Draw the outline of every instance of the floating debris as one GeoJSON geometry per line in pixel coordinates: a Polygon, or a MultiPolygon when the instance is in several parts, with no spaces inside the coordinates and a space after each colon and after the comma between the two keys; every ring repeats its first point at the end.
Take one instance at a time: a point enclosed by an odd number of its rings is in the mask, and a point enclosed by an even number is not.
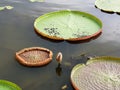
{"type": "Polygon", "coordinates": [[[61,89],[62,90],[66,90],[68,87],[66,84],[62,86],[61,89]]]}
{"type": "Polygon", "coordinates": [[[28,0],[31,2],[44,2],[46,0],[28,0]]]}
{"type": "Polygon", "coordinates": [[[81,32],[81,33],[77,31],[77,33],[73,33],[72,35],[77,38],[81,37],[82,38],[83,37],[90,36],[89,32],[81,32]]]}
{"type": "Polygon", "coordinates": [[[54,36],[60,35],[60,33],[56,30],[59,28],[44,28],[45,31],[51,35],[54,36]]]}
{"type": "Polygon", "coordinates": [[[75,59],[80,59],[84,57],[87,57],[87,53],[85,52],[83,52],[78,55],[74,55],[70,58],[75,59]]]}
{"type": "Polygon", "coordinates": [[[69,62],[64,62],[64,65],[66,66],[70,66],[73,65],[69,62]]]}

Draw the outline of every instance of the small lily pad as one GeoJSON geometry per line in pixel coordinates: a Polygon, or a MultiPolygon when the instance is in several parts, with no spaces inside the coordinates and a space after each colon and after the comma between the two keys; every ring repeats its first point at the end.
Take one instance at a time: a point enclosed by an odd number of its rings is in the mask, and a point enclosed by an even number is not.
{"type": "Polygon", "coordinates": [[[28,0],[31,2],[44,2],[46,0],[28,0]]]}
{"type": "Polygon", "coordinates": [[[120,0],[96,0],[95,2],[95,6],[100,9],[107,12],[115,12],[120,13],[120,0]]]}
{"type": "Polygon", "coordinates": [[[19,86],[14,83],[11,82],[6,80],[0,80],[0,90],[22,90],[19,86]]]}
{"type": "Polygon", "coordinates": [[[0,6],[0,11],[3,10],[8,9],[6,10],[10,10],[14,8],[13,6],[2,6],[1,8],[0,6]]]}
{"type": "Polygon", "coordinates": [[[88,60],[87,64],[79,64],[73,67],[75,68],[72,69],[71,76],[71,80],[73,87],[74,85],[75,90],[120,90],[120,58],[113,57],[109,57],[105,56],[107,57],[99,57],[88,60]]]}
{"type": "Polygon", "coordinates": [[[5,6],[6,9],[10,10],[14,8],[13,6],[5,6]]]}
{"type": "Polygon", "coordinates": [[[4,5],[3,7],[0,7],[0,11],[4,10],[5,9],[4,5]]]}

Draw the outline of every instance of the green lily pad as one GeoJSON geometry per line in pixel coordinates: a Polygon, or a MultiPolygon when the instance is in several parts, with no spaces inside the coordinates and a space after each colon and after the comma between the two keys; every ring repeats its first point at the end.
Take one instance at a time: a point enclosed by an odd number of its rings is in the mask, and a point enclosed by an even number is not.
{"type": "Polygon", "coordinates": [[[44,2],[46,0],[28,0],[31,2],[44,2]]]}
{"type": "Polygon", "coordinates": [[[9,6],[2,6],[1,8],[0,6],[0,11],[1,11],[5,9],[6,9],[10,10],[14,8],[15,7],[9,6]]]}
{"type": "Polygon", "coordinates": [[[4,80],[0,80],[0,90],[22,90],[19,86],[14,83],[13,83],[9,81],[4,80]]]}
{"type": "Polygon", "coordinates": [[[64,10],[60,10],[62,11],[51,12],[43,15],[37,18],[34,23],[35,30],[41,35],[48,38],[56,40],[67,40],[72,41],[83,40],[88,39],[99,34],[100,32],[101,34],[102,23],[98,18],[90,14],[83,12],[78,11],[64,10]]]}
{"type": "Polygon", "coordinates": [[[118,12],[119,14],[120,10],[120,0],[96,0],[95,2],[95,6],[100,9],[107,12],[118,12]]]}
{"type": "Polygon", "coordinates": [[[14,8],[13,6],[5,6],[6,9],[10,10],[14,8]]]}
{"type": "Polygon", "coordinates": [[[6,8],[4,7],[0,7],[0,11],[4,10],[6,8]]]}
{"type": "Polygon", "coordinates": [[[105,56],[107,57],[101,57],[95,58],[88,60],[87,64],[79,64],[75,66],[72,70],[71,75],[71,80],[73,87],[74,85],[75,90],[120,90],[120,58],[113,57],[109,57],[105,56]]]}

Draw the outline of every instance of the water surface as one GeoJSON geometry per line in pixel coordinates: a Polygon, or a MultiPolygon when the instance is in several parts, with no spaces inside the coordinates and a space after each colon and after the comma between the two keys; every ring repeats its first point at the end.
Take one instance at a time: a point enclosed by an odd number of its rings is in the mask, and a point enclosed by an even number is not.
{"type": "Polygon", "coordinates": [[[86,58],[81,58],[80,55],[81,53],[85,53],[89,56],[120,56],[120,52],[119,54],[120,48],[119,49],[120,41],[120,15],[114,14],[109,14],[102,12],[98,9],[94,7],[94,2],[95,0],[63,0],[45,0],[45,2],[35,2],[33,3],[28,0],[0,0],[0,6],[9,5],[15,7],[11,10],[6,10],[0,11],[0,65],[0,78],[3,79],[11,81],[17,84],[24,90],[61,90],[62,86],[66,85],[69,87],[65,90],[74,90],[71,85],[70,80],[70,74],[72,67],[78,63],[81,63],[86,62],[86,58]],[[103,31],[101,35],[95,39],[88,42],[84,42],[72,43],[65,41],[55,42],[44,38],[35,33],[33,26],[34,20],[41,15],[42,15],[49,12],[58,10],[62,10],[65,9],[77,10],[89,13],[96,16],[97,17],[103,22],[103,31]],[[15,58],[15,52],[16,52],[24,48],[31,47],[33,46],[38,46],[47,48],[53,51],[54,56],[52,62],[47,65],[43,67],[31,68],[23,66],[18,63],[15,58]],[[63,59],[62,66],[61,64],[62,71],[61,73],[59,72],[61,69],[57,68],[58,65],[55,59],[56,54],[60,51],[63,53],[63,59]],[[56,74],[56,69],[58,70],[57,73],[56,74]]]}

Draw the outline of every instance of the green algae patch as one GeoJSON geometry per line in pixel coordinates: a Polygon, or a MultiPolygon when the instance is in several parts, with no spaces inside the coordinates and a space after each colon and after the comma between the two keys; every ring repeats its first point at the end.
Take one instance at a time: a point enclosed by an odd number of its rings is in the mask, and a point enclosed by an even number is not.
{"type": "Polygon", "coordinates": [[[51,12],[43,15],[37,18],[34,23],[35,30],[41,35],[51,39],[60,40],[76,40],[74,41],[78,40],[82,40],[90,38],[97,35],[101,32],[102,24],[102,22],[96,17],[90,14],[83,12],[78,11],[64,10],[60,10],[62,11],[51,12]]]}
{"type": "Polygon", "coordinates": [[[119,73],[120,69],[120,58],[114,57],[105,56],[103,57],[99,57],[88,60],[87,64],[79,64],[73,67],[72,71],[71,72],[71,80],[72,84],[75,89],[76,90],[119,90],[120,88],[120,71],[119,73]]]}
{"type": "Polygon", "coordinates": [[[95,6],[100,9],[107,12],[115,12],[120,13],[120,0],[96,0],[95,2],[95,6]]]}
{"type": "Polygon", "coordinates": [[[6,80],[0,80],[0,90],[22,90],[19,86],[14,83],[11,82],[6,80]]]}

